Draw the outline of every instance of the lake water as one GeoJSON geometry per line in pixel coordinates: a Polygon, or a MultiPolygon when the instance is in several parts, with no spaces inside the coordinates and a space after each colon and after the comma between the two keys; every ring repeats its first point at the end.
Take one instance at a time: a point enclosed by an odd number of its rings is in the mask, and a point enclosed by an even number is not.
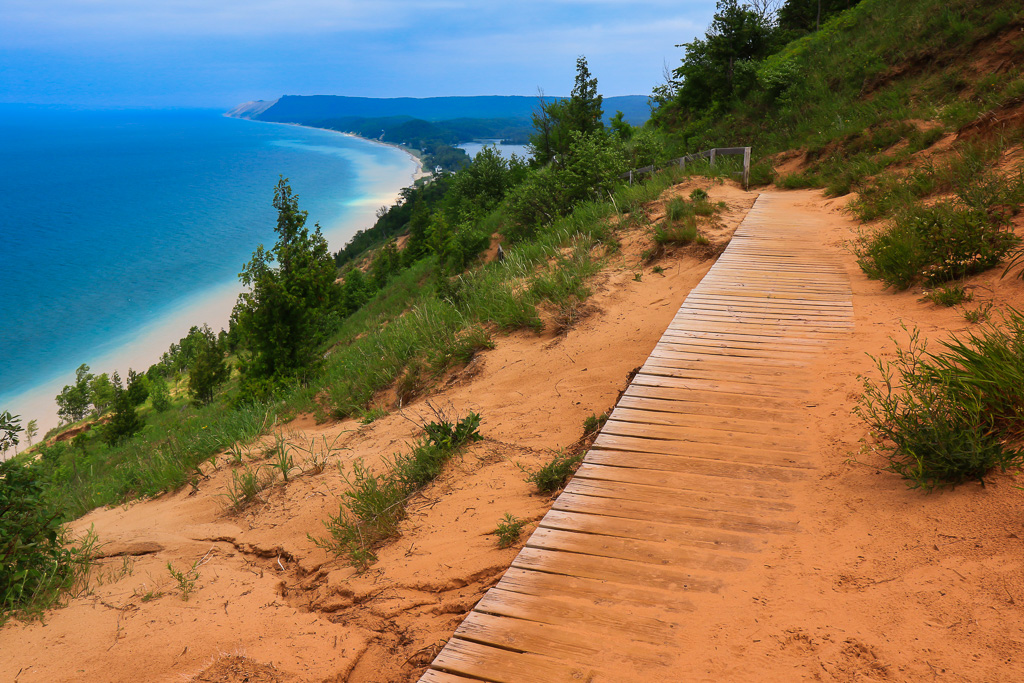
{"type": "Polygon", "coordinates": [[[418,165],[399,149],[327,131],[225,118],[216,110],[93,111],[0,105],[0,254],[0,408],[39,421],[42,428],[56,424],[54,397],[82,362],[95,372],[143,370],[194,324],[209,323],[215,330],[225,325],[240,286],[236,277],[258,244],[274,243],[273,189],[280,175],[288,177],[301,207],[309,212],[309,225],[319,222],[334,252],[358,230],[372,225],[376,208],[393,203],[397,190],[410,184],[418,165]]]}
{"type": "Polygon", "coordinates": [[[531,154],[527,145],[504,145],[500,144],[500,140],[486,140],[480,141],[461,143],[457,147],[464,149],[471,158],[475,157],[478,152],[486,146],[492,146],[496,148],[499,153],[503,158],[509,159],[513,153],[522,158],[530,158],[531,154]]]}

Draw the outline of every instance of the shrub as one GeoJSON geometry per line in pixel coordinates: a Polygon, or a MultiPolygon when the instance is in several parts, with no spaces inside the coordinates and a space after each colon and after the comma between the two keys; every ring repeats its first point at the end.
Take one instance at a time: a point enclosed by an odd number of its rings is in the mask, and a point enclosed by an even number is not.
{"type": "Polygon", "coordinates": [[[1004,443],[1008,435],[1019,436],[1024,426],[1024,390],[1020,368],[1024,353],[1024,321],[1017,315],[1010,334],[993,330],[981,336],[972,335],[965,341],[955,340],[946,344],[946,353],[929,354],[916,329],[911,333],[909,347],[897,349],[895,361],[889,362],[875,359],[881,378],[877,380],[865,380],[865,392],[856,412],[869,423],[889,464],[888,469],[902,476],[912,488],[927,490],[974,480],[984,483],[984,476],[995,467],[1005,470],[1024,461],[1024,453],[1004,443]]]}
{"type": "Polygon", "coordinates": [[[552,493],[560,489],[564,486],[583,460],[585,454],[556,453],[552,460],[534,472],[529,473],[526,481],[535,484],[538,490],[543,493],[552,493]]]}
{"type": "Polygon", "coordinates": [[[336,554],[347,554],[354,567],[364,569],[377,559],[373,549],[396,532],[398,525],[405,517],[405,503],[409,497],[432,481],[439,475],[447,461],[465,444],[482,438],[478,431],[480,416],[472,412],[457,422],[435,409],[436,420],[424,425],[424,435],[409,454],[396,454],[385,471],[380,473],[371,472],[360,460],[353,463],[352,474],[342,473],[349,488],[343,495],[339,512],[323,523],[329,535],[321,537],[308,536],[316,545],[336,554]]]}
{"type": "Polygon", "coordinates": [[[930,300],[937,305],[950,307],[973,300],[973,294],[967,293],[962,284],[956,284],[934,290],[926,295],[926,298],[930,300]]]}
{"type": "Polygon", "coordinates": [[[95,536],[90,534],[85,540],[71,547],[67,546],[67,535],[58,518],[58,512],[45,496],[39,465],[24,465],[9,461],[0,463],[0,625],[12,614],[37,612],[48,607],[87,573],[95,536]]]}
{"type": "Polygon", "coordinates": [[[497,525],[495,529],[492,533],[498,537],[498,548],[506,548],[516,544],[518,542],[522,529],[526,524],[526,520],[519,519],[510,513],[506,513],[503,518],[497,525]]]}

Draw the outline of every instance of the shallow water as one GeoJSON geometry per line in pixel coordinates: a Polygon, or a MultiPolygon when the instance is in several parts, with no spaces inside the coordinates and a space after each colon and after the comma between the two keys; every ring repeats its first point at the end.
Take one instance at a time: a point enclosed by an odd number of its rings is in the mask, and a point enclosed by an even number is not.
{"type": "Polygon", "coordinates": [[[52,426],[53,397],[84,361],[96,372],[146,368],[193,324],[224,326],[238,290],[237,275],[257,245],[274,242],[273,190],[280,174],[288,177],[311,224],[319,221],[333,252],[358,230],[370,227],[376,207],[391,203],[398,189],[409,184],[417,165],[401,150],[327,131],[225,118],[215,110],[88,111],[0,105],[0,183],[0,255],[0,407],[52,426]]]}

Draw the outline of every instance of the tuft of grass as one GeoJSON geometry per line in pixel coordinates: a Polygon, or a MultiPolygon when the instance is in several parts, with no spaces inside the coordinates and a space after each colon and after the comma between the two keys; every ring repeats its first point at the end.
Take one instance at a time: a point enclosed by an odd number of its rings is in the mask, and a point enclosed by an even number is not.
{"type": "Polygon", "coordinates": [[[929,293],[925,297],[937,305],[948,307],[955,306],[973,300],[973,294],[966,291],[963,285],[957,284],[939,288],[929,293]]]}
{"type": "Polygon", "coordinates": [[[582,462],[584,457],[583,453],[559,453],[555,454],[552,460],[537,470],[529,473],[526,481],[535,484],[538,490],[543,493],[553,493],[564,487],[568,481],[582,462]]]}
{"type": "Polygon", "coordinates": [[[608,419],[609,415],[603,413],[600,415],[592,414],[585,419],[583,424],[584,436],[589,436],[599,431],[608,419]]]}
{"type": "Polygon", "coordinates": [[[1007,315],[1005,329],[992,328],[944,343],[945,351],[937,354],[929,353],[917,330],[911,331],[908,347],[897,347],[895,361],[875,360],[881,379],[865,379],[865,391],[856,411],[870,426],[880,449],[889,462],[889,470],[902,476],[911,487],[927,491],[972,480],[984,483],[984,477],[995,468],[1019,467],[1024,461],[1024,452],[1009,443],[1024,434],[1024,316],[1013,310],[1007,315]]]}
{"type": "Polygon", "coordinates": [[[498,536],[498,547],[503,549],[513,546],[518,542],[522,529],[527,524],[526,520],[520,519],[510,513],[506,513],[503,518],[497,525],[492,534],[498,536]]]}
{"type": "Polygon", "coordinates": [[[986,302],[973,309],[964,308],[962,311],[963,316],[966,321],[973,324],[977,324],[989,321],[992,302],[986,302]]]}
{"type": "Polygon", "coordinates": [[[253,468],[248,465],[241,469],[232,471],[232,483],[226,496],[232,509],[239,511],[259,499],[259,494],[273,483],[275,477],[273,472],[262,474],[259,466],[253,468]]]}
{"type": "Polygon", "coordinates": [[[375,406],[363,412],[360,418],[360,424],[367,425],[371,424],[378,419],[385,417],[389,414],[386,408],[382,406],[375,406]]]}
{"type": "Polygon", "coordinates": [[[167,568],[172,579],[176,582],[181,593],[182,600],[187,602],[191,594],[195,590],[197,582],[200,577],[199,568],[203,563],[202,559],[195,561],[187,570],[177,570],[169,560],[167,564],[167,568]]]}
{"type": "Polygon", "coordinates": [[[272,459],[270,466],[278,470],[281,474],[284,481],[287,482],[291,471],[295,468],[294,459],[292,455],[289,451],[289,447],[283,434],[279,432],[275,434],[275,444],[269,454],[272,459]]]}
{"type": "Polygon", "coordinates": [[[339,555],[346,555],[354,567],[365,569],[376,560],[375,548],[396,533],[400,522],[405,518],[405,505],[409,498],[436,478],[453,455],[464,445],[482,438],[479,433],[480,416],[472,412],[458,421],[435,409],[436,420],[424,425],[424,434],[409,454],[395,454],[383,472],[373,472],[360,461],[353,462],[351,474],[341,471],[348,488],[343,495],[338,514],[330,516],[324,523],[328,535],[318,537],[308,536],[319,547],[339,555]]]}

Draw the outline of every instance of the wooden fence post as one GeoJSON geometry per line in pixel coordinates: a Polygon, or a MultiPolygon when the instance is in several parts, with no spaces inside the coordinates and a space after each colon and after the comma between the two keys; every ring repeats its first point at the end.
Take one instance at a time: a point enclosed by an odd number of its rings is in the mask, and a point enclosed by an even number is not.
{"type": "Polygon", "coordinates": [[[715,163],[716,153],[716,149],[712,148],[709,152],[709,166],[714,168],[715,163]]]}
{"type": "Polygon", "coordinates": [[[749,189],[750,162],[751,160],[751,148],[745,146],[743,156],[743,187],[745,191],[749,189]]]}

